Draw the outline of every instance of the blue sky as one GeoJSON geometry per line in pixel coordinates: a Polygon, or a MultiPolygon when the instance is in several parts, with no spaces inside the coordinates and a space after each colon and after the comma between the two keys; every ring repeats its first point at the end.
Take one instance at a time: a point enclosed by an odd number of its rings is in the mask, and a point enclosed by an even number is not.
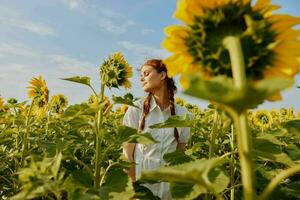
{"type": "MultiPolygon", "coordinates": [[[[160,47],[164,37],[163,27],[180,22],[171,17],[176,7],[176,0],[125,0],[25,0],[1,0],[0,9],[0,95],[5,98],[15,97],[21,101],[27,99],[26,88],[30,79],[40,74],[45,78],[50,90],[50,96],[61,92],[67,96],[71,104],[79,103],[87,99],[90,93],[89,88],[76,84],[58,79],[78,75],[91,77],[94,87],[99,89],[98,70],[99,64],[110,54],[116,51],[121,51],[133,68],[139,68],[147,58],[165,58],[170,54],[160,47]]],[[[274,103],[266,102],[259,107],[268,109],[272,108],[289,107],[300,108],[300,89],[293,88],[283,93],[283,101],[274,103]]],[[[273,0],[273,2],[282,6],[281,12],[299,16],[300,4],[299,0],[273,0]]],[[[132,81],[133,86],[130,92],[137,96],[145,95],[141,88],[138,77],[138,73],[135,69],[132,81]]],[[[206,107],[207,102],[186,96],[181,93],[181,89],[178,84],[179,90],[178,96],[182,97],[194,104],[198,104],[202,107],[206,107]]],[[[122,95],[128,91],[115,89],[105,94],[122,95]]],[[[296,79],[296,84],[300,86],[300,75],[296,79]]]]}

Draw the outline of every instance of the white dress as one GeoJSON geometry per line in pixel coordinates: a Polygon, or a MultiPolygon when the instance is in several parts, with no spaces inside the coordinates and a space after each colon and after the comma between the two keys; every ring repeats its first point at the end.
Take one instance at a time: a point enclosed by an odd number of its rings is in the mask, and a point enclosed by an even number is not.
{"type": "MultiPolygon", "coordinates": [[[[155,140],[159,141],[159,143],[147,145],[139,144],[137,142],[135,149],[134,157],[136,165],[135,171],[137,180],[139,179],[142,171],[147,170],[153,170],[165,164],[165,162],[163,158],[164,154],[173,152],[176,150],[177,142],[174,136],[174,128],[170,128],[152,129],[148,126],[155,124],[163,122],[167,120],[171,115],[170,107],[162,111],[155,101],[154,97],[151,97],[150,106],[150,110],[148,114],[145,119],[145,127],[143,132],[149,132],[155,140]]],[[[123,123],[124,125],[129,126],[133,128],[138,129],[142,119],[143,108],[143,104],[145,97],[135,102],[135,103],[140,109],[130,106],[124,116],[123,123]]],[[[161,182],[162,183],[150,184],[145,184],[145,186],[151,190],[153,194],[159,197],[163,200],[167,200],[172,199],[171,194],[169,188],[169,183],[161,182]]],[[[181,143],[187,143],[189,139],[190,135],[190,127],[178,127],[179,141],[181,143]]],[[[175,109],[176,115],[181,115],[190,114],[187,109],[176,104],[175,109]]]]}

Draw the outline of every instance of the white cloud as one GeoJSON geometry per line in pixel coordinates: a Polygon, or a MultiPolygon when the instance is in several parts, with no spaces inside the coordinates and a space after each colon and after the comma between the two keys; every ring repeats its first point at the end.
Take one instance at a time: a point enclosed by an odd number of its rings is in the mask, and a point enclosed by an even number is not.
{"type": "Polygon", "coordinates": [[[85,0],[58,0],[63,3],[71,9],[75,9],[80,7],[82,5],[85,0]]]}
{"type": "Polygon", "coordinates": [[[123,33],[127,31],[129,27],[135,25],[135,22],[131,20],[128,20],[124,22],[119,23],[114,20],[107,18],[101,18],[100,20],[99,18],[99,23],[98,23],[101,30],[103,30],[107,32],[112,33],[117,35],[123,33]]]}
{"type": "Polygon", "coordinates": [[[150,34],[155,32],[153,29],[145,28],[141,30],[142,34],[150,34]]]}
{"type": "Polygon", "coordinates": [[[48,58],[50,63],[58,67],[62,70],[78,72],[84,72],[88,68],[92,68],[93,66],[90,62],[77,60],[77,59],[63,55],[56,54],[52,54],[50,55],[46,55],[46,58],[48,58]]]}
{"type": "Polygon", "coordinates": [[[10,44],[4,43],[0,43],[0,86],[0,94],[6,98],[14,97],[20,100],[24,100],[27,99],[26,92],[26,86],[28,86],[28,81],[34,76],[41,75],[46,79],[51,95],[58,93],[62,93],[71,98],[69,102],[74,103],[81,102],[88,98],[90,93],[89,89],[81,85],[60,80],[60,79],[77,75],[82,76],[88,76],[92,78],[92,84],[98,86],[98,78],[97,67],[91,62],[79,60],[70,56],[59,54],[52,54],[44,53],[22,44],[16,43],[10,44]]]}
{"type": "Polygon", "coordinates": [[[135,43],[128,41],[123,41],[119,42],[119,44],[126,49],[132,52],[140,57],[144,58],[149,57],[154,57],[161,58],[161,59],[165,58],[170,55],[169,54],[168,52],[162,49],[159,49],[151,47],[141,44],[135,43]]]}
{"type": "Polygon", "coordinates": [[[35,51],[34,53],[32,49],[21,44],[13,43],[15,44],[4,43],[0,43],[0,58],[2,58],[9,57],[13,55],[16,56],[20,56],[33,57],[37,55],[35,51]]]}
{"type": "Polygon", "coordinates": [[[41,35],[51,35],[51,36],[55,35],[55,34],[54,30],[50,27],[46,25],[28,20],[23,18],[22,14],[17,10],[13,8],[9,7],[6,7],[1,5],[0,8],[0,24],[3,25],[18,28],[26,30],[30,32],[35,33],[41,35]]]}

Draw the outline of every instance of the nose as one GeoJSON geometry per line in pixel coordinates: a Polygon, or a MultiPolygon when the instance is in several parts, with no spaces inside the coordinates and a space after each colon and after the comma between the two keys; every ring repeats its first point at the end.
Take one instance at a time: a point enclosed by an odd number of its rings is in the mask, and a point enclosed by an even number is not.
{"type": "Polygon", "coordinates": [[[142,76],[140,76],[140,81],[143,82],[144,81],[144,77],[142,76]]]}

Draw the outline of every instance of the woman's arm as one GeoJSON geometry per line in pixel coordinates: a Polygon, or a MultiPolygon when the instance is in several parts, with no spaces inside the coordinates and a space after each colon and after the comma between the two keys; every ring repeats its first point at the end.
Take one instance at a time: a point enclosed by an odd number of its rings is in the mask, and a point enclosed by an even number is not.
{"type": "MultiPolygon", "coordinates": [[[[139,111],[137,108],[133,107],[130,106],[126,112],[123,119],[123,125],[125,125],[133,128],[138,129],[139,121],[139,111]]],[[[134,155],[136,143],[129,143],[123,146],[123,154],[129,161],[134,162],[134,155]]],[[[127,170],[125,170],[128,175],[132,180],[132,181],[136,181],[135,170],[135,164],[134,166],[127,170]]]]}
{"type": "MultiPolygon", "coordinates": [[[[133,143],[129,143],[123,147],[123,153],[126,158],[130,161],[134,162],[134,157],[135,145],[137,144],[133,143]]],[[[135,166],[132,167],[125,171],[126,172],[133,182],[136,181],[135,170],[135,166]]]]}
{"type": "Polygon", "coordinates": [[[187,143],[178,143],[177,146],[177,150],[185,150],[186,148],[187,143]]]}

